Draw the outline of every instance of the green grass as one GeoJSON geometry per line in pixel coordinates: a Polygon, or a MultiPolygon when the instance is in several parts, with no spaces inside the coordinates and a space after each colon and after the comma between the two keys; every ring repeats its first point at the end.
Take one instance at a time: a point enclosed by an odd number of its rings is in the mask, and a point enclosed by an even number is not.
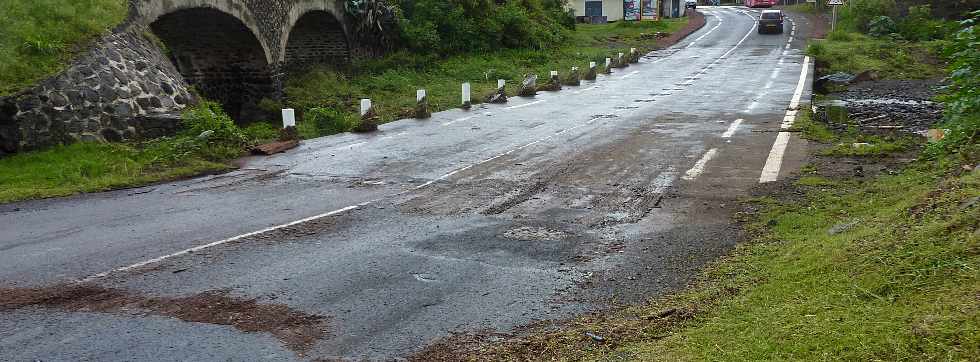
{"type": "Polygon", "coordinates": [[[943,178],[942,174],[924,167],[867,183],[822,181],[808,188],[806,204],[771,202],[752,226],[763,235],[752,243],[740,246],[733,256],[713,267],[706,276],[708,292],[692,293],[680,299],[706,306],[683,328],[661,340],[630,343],[615,351],[642,360],[974,360],[980,358],[980,305],[976,302],[980,291],[980,237],[977,233],[980,205],[961,209],[961,202],[980,196],[980,172],[943,178]],[[836,226],[845,230],[834,235],[828,231],[836,226]]]}
{"type": "MultiPolygon", "coordinates": [[[[845,112],[832,112],[831,117],[838,123],[845,125],[848,128],[836,133],[825,124],[814,119],[810,106],[803,106],[800,111],[791,131],[799,132],[802,138],[826,144],[834,145],[818,152],[818,154],[825,156],[848,157],[866,157],[883,156],[896,153],[909,151],[918,147],[918,143],[909,135],[897,133],[877,135],[864,133],[849,121],[845,112]]],[[[831,107],[830,111],[838,109],[831,107]]]]}
{"type": "MultiPolygon", "coordinates": [[[[686,18],[635,24],[622,23],[595,25],[579,25],[564,48],[542,50],[518,49],[503,49],[494,53],[457,55],[443,59],[397,53],[382,59],[368,60],[355,64],[350,76],[325,68],[315,69],[287,81],[286,93],[289,105],[302,111],[316,107],[340,109],[352,114],[356,112],[360,98],[371,98],[383,122],[409,117],[415,105],[415,90],[423,88],[427,90],[430,110],[439,111],[460,106],[460,87],[463,82],[471,82],[473,103],[478,103],[495,89],[497,79],[508,79],[508,93],[515,93],[524,75],[530,73],[539,74],[539,83],[544,82],[550,70],[558,70],[564,78],[573,66],[579,67],[583,75],[590,61],[596,61],[601,67],[605,57],[613,57],[615,53],[628,51],[631,46],[645,51],[652,49],[656,43],[655,32],[675,32],[687,24],[686,18]]],[[[330,133],[319,131],[301,120],[298,125],[304,136],[317,136],[330,133]]]]}
{"type": "Polygon", "coordinates": [[[77,143],[66,146],[59,146],[48,150],[14,155],[0,160],[0,203],[29,199],[44,198],[72,195],[76,193],[102,191],[146,184],[189,176],[204,172],[228,169],[228,165],[181,152],[180,140],[163,139],[148,144],[138,145],[95,143],[77,143]]]}
{"type": "Polygon", "coordinates": [[[265,123],[256,123],[241,129],[215,103],[205,102],[184,113],[184,131],[176,136],[136,143],[94,143],[82,142],[40,151],[17,154],[0,159],[0,203],[31,199],[67,196],[79,193],[103,191],[138,186],[192,176],[207,172],[225,171],[232,168],[228,161],[240,156],[252,145],[268,142],[279,137],[279,128],[265,123]]]}
{"type": "Polygon", "coordinates": [[[941,77],[945,75],[942,62],[937,59],[938,50],[945,43],[941,41],[913,42],[871,37],[857,33],[837,31],[830,33],[827,40],[814,39],[810,43],[806,52],[815,58],[824,68],[820,69],[822,74],[845,72],[855,74],[869,70],[875,71],[884,79],[921,79],[941,77]]]}
{"type": "Polygon", "coordinates": [[[123,0],[0,0],[0,96],[12,94],[64,69],[74,54],[99,35],[122,21],[127,13],[127,2],[123,0]]]}

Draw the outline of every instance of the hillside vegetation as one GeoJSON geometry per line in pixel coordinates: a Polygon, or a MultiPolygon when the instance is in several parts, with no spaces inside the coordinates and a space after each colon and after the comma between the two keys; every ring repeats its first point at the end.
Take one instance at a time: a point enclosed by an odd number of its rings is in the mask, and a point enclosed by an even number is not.
{"type": "Polygon", "coordinates": [[[84,49],[86,45],[100,34],[121,22],[127,14],[127,0],[1,0],[0,5],[0,96],[12,94],[64,69],[75,53],[84,49]]]}

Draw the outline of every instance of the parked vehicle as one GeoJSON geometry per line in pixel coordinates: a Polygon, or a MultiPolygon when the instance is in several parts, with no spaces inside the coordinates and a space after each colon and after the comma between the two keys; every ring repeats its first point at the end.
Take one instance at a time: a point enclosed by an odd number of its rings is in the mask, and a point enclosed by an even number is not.
{"type": "Polygon", "coordinates": [[[780,10],[766,10],[762,12],[758,21],[758,31],[760,35],[768,32],[774,32],[780,34],[784,32],[784,13],[780,10]]]}
{"type": "Polygon", "coordinates": [[[747,7],[754,8],[761,7],[768,8],[777,5],[778,0],[745,0],[744,4],[747,7]]]}
{"type": "Polygon", "coordinates": [[[686,8],[695,9],[696,9],[697,5],[697,0],[686,0],[686,8]]]}

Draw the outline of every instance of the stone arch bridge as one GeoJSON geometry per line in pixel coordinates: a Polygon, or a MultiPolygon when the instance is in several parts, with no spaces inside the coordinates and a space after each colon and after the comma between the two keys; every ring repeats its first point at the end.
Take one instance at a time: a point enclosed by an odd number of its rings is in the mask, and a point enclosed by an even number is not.
{"type": "Polygon", "coordinates": [[[205,97],[220,101],[232,117],[248,119],[258,117],[256,106],[261,99],[279,93],[284,72],[315,63],[347,63],[350,57],[349,28],[344,20],[343,0],[132,0],[133,20],[139,24],[148,27],[163,43],[173,64],[189,84],[195,86],[205,97]]]}
{"type": "Polygon", "coordinates": [[[147,139],[173,133],[178,128],[179,118],[174,116],[194,100],[192,88],[208,99],[219,101],[234,119],[245,122],[272,118],[258,106],[263,98],[277,99],[281,94],[283,77],[292,70],[316,63],[347,63],[350,59],[352,46],[342,0],[129,0],[130,13],[125,22],[89,46],[88,50],[75,58],[66,70],[14,95],[0,98],[0,154],[36,149],[56,144],[80,141],[116,141],[130,139],[147,139]]]}

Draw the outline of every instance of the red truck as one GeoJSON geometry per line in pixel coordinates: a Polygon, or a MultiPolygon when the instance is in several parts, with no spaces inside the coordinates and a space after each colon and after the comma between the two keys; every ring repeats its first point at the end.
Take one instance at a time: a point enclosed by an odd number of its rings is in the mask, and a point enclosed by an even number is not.
{"type": "Polygon", "coordinates": [[[763,7],[767,8],[772,6],[777,5],[778,0],[745,0],[745,6],[752,8],[763,7]]]}

